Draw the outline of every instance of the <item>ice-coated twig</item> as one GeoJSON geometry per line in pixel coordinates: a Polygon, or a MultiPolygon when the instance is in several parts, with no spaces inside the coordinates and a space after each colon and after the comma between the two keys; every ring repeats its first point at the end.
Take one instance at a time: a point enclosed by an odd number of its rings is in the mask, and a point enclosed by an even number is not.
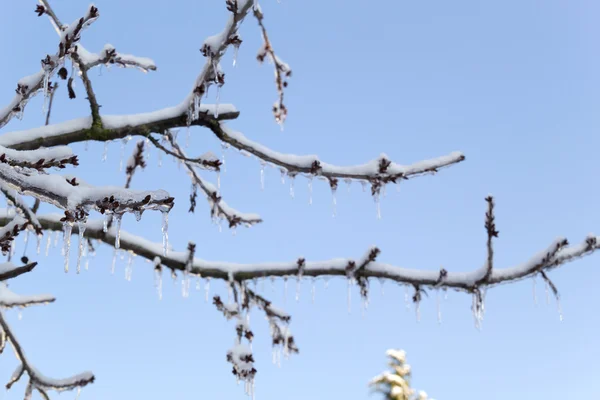
{"type": "Polygon", "coordinates": [[[142,169],[146,167],[146,163],[144,157],[144,140],[140,140],[137,144],[132,154],[128,160],[126,168],[126,181],[125,188],[129,188],[134,174],[138,167],[142,169]]]}
{"type": "Polygon", "coordinates": [[[10,262],[0,264],[0,281],[4,281],[6,280],[15,278],[21,275],[29,272],[33,270],[37,266],[37,262],[33,262],[22,266],[16,266],[10,262]]]}
{"type": "Polygon", "coordinates": [[[13,292],[8,288],[5,282],[0,282],[0,308],[26,307],[39,304],[47,304],[56,300],[52,295],[45,294],[39,295],[20,295],[13,292]]]}
{"type": "Polygon", "coordinates": [[[204,41],[201,51],[206,58],[206,62],[197,78],[191,91],[182,103],[192,117],[188,122],[195,120],[197,113],[198,100],[206,91],[208,86],[213,82],[221,86],[224,82],[224,74],[219,71],[219,64],[222,57],[230,45],[240,46],[241,40],[237,32],[240,25],[254,4],[255,0],[236,0],[227,5],[230,15],[224,29],[218,34],[209,37],[204,41]]]}
{"type": "MultiPolygon", "coordinates": [[[[147,136],[154,132],[161,133],[173,128],[187,126],[187,108],[184,104],[151,112],[126,115],[101,115],[102,128],[94,127],[90,116],[22,131],[7,132],[0,136],[0,145],[8,148],[20,150],[34,150],[43,147],[47,148],[90,140],[101,141],[109,141],[124,138],[128,136],[147,136]]],[[[198,118],[191,122],[191,125],[208,126],[218,121],[238,118],[239,113],[232,104],[219,104],[219,116],[214,118],[215,105],[201,105],[198,118]]]]}
{"type": "Polygon", "coordinates": [[[291,76],[292,71],[288,64],[283,61],[275,54],[265,26],[263,21],[264,17],[260,7],[254,7],[253,13],[258,22],[263,39],[263,44],[257,55],[257,59],[261,64],[268,57],[270,61],[274,64],[275,72],[275,81],[278,94],[278,98],[273,107],[274,118],[278,124],[283,125],[287,116],[288,110],[284,103],[284,90],[288,85],[287,78],[291,76]]]}
{"type": "MultiPolygon", "coordinates": [[[[481,281],[488,271],[484,266],[469,272],[452,272],[445,270],[423,270],[406,268],[375,261],[368,262],[364,268],[354,272],[355,277],[385,279],[422,288],[448,288],[470,292],[477,287],[488,287],[532,277],[542,271],[548,271],[581,257],[589,255],[600,248],[600,238],[590,235],[581,243],[569,246],[565,238],[558,238],[546,249],[536,254],[525,262],[508,268],[494,268],[488,279],[481,281]]],[[[298,261],[245,264],[203,260],[195,257],[188,273],[208,278],[229,279],[230,273],[236,281],[252,280],[256,278],[294,276],[298,273],[298,261]]],[[[169,251],[168,256],[163,256],[163,246],[121,230],[120,239],[121,249],[130,251],[149,260],[159,257],[163,266],[175,271],[185,271],[188,255],[188,251],[169,251]]],[[[358,260],[343,258],[320,261],[304,261],[303,277],[337,276],[347,277],[349,264],[360,265],[361,260],[369,260],[375,248],[370,248],[364,257],[358,260]]],[[[103,232],[103,220],[88,220],[85,236],[92,239],[98,239],[113,247],[115,239],[115,228],[110,228],[107,232],[103,232]]],[[[37,217],[45,230],[62,231],[61,214],[44,214],[37,217]]],[[[7,210],[0,210],[0,223],[4,223],[7,219],[14,215],[14,211],[7,216],[7,210]]],[[[72,235],[77,233],[77,227],[73,226],[72,235]]]]}
{"type": "Polygon", "coordinates": [[[73,154],[72,150],[66,146],[59,146],[47,149],[27,150],[14,150],[0,145],[0,163],[14,167],[29,168],[39,170],[39,171],[50,168],[64,169],[68,164],[76,166],[79,165],[77,156],[73,154]]]}
{"type": "MultiPolygon", "coordinates": [[[[262,222],[262,220],[258,214],[242,213],[234,209],[223,201],[218,189],[208,182],[200,177],[195,168],[190,162],[184,161],[183,162],[187,169],[194,184],[204,192],[211,207],[211,216],[216,219],[223,218],[227,219],[230,228],[234,228],[239,225],[243,224],[249,226],[262,222]]],[[[174,139],[171,133],[167,133],[165,136],[176,153],[183,159],[187,158],[184,152],[174,139]]]]}
{"type": "Polygon", "coordinates": [[[134,56],[129,54],[120,53],[116,51],[115,47],[107,43],[99,54],[89,52],[83,47],[79,45],[77,48],[77,54],[86,70],[93,68],[100,65],[116,65],[125,68],[138,68],[144,72],[157,70],[156,64],[150,58],[134,56]]]}
{"type": "Polygon", "coordinates": [[[72,51],[72,47],[79,41],[81,32],[94,21],[99,17],[98,9],[94,5],[90,5],[87,10],[85,16],[80,18],[67,27],[64,26],[60,27],[60,40],[57,53],[54,56],[48,55],[42,60],[42,67],[40,71],[32,75],[23,78],[18,82],[15,96],[8,105],[0,110],[0,128],[7,124],[13,116],[24,111],[26,105],[30,98],[34,96],[40,89],[44,89],[44,85],[48,83],[48,78],[52,76],[63,63],[64,58],[72,51]]]}
{"type": "Polygon", "coordinates": [[[0,311],[0,327],[7,339],[13,348],[17,359],[20,363],[6,386],[8,389],[22,377],[26,372],[29,377],[28,392],[35,388],[45,400],[48,398],[47,390],[62,391],[71,390],[83,387],[94,382],[95,378],[91,372],[85,372],[68,378],[60,379],[51,378],[44,375],[32,364],[26,356],[22,347],[5,318],[3,312],[0,311]]]}
{"type": "Polygon", "coordinates": [[[159,140],[154,137],[150,135],[148,138],[156,148],[171,156],[199,167],[216,171],[219,171],[222,164],[222,162],[211,153],[204,155],[200,157],[191,158],[182,156],[179,152],[173,151],[161,144],[159,140]]]}
{"type": "Polygon", "coordinates": [[[23,200],[20,195],[14,195],[8,187],[4,183],[0,182],[0,190],[8,200],[9,200],[20,210],[23,215],[28,221],[37,234],[42,234],[42,227],[39,222],[35,213],[23,200]]]}
{"type": "Polygon", "coordinates": [[[34,196],[47,203],[52,204],[64,210],[73,210],[79,207],[85,207],[97,210],[102,213],[109,212],[117,214],[154,209],[161,209],[170,210],[173,205],[173,198],[166,192],[162,190],[154,191],[140,191],[109,186],[103,187],[93,187],[76,178],[69,179],[59,175],[43,175],[34,171],[28,175],[17,173],[10,167],[0,164],[0,181],[22,194],[34,196]]]}
{"type": "Polygon", "coordinates": [[[239,150],[245,151],[268,163],[286,170],[290,173],[297,174],[301,173],[326,177],[331,180],[341,178],[368,181],[373,185],[381,185],[386,183],[398,181],[429,173],[434,173],[443,168],[464,161],[466,156],[459,152],[453,152],[448,155],[428,160],[421,161],[408,165],[403,165],[392,162],[383,154],[377,158],[365,164],[353,166],[339,166],[323,162],[315,155],[299,155],[279,153],[247,138],[241,133],[228,128],[223,122],[219,124],[211,124],[209,127],[220,140],[239,150]]]}

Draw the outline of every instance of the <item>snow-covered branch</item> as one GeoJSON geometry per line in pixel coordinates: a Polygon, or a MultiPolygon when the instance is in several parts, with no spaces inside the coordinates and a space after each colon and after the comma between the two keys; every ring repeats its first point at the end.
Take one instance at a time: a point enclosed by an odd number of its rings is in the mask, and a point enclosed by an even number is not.
{"type": "Polygon", "coordinates": [[[374,194],[378,192],[383,184],[400,181],[424,174],[436,172],[440,169],[460,162],[465,160],[465,156],[459,152],[454,152],[442,157],[421,161],[408,165],[403,165],[391,162],[385,154],[365,164],[352,166],[339,166],[320,161],[317,155],[303,155],[285,154],[272,150],[261,144],[246,138],[242,133],[232,130],[223,123],[211,124],[208,126],[220,140],[241,151],[247,152],[255,156],[264,162],[283,169],[290,175],[304,174],[326,177],[331,184],[337,186],[337,179],[351,179],[369,181],[372,185],[372,190],[374,194]]]}
{"type": "MultiPolygon", "coordinates": [[[[17,358],[20,363],[7,384],[5,388],[10,389],[14,383],[20,380],[26,372],[29,378],[29,382],[26,388],[26,394],[25,399],[30,399],[33,390],[36,389],[45,400],[49,398],[47,391],[52,390],[59,392],[83,387],[94,382],[95,378],[91,372],[86,372],[78,374],[68,378],[60,379],[51,378],[44,375],[34,366],[26,356],[22,347],[5,318],[4,314],[0,310],[0,326],[2,333],[10,343],[14,350],[17,358]]],[[[0,296],[4,296],[4,292],[0,291],[0,296]]],[[[5,307],[3,300],[1,306],[5,307]]],[[[0,290],[3,289],[0,284],[0,290]]],[[[55,300],[47,300],[46,302],[55,300]]]]}
{"type": "Polygon", "coordinates": [[[74,210],[78,208],[94,209],[102,213],[122,214],[128,212],[142,212],[149,209],[168,211],[173,207],[173,198],[166,192],[162,190],[154,191],[140,191],[109,186],[101,187],[95,187],[75,178],[70,179],[60,175],[44,174],[33,171],[29,174],[18,173],[8,166],[0,164],[0,181],[22,194],[33,196],[47,203],[52,204],[64,210],[74,210]]]}
{"type": "Polygon", "coordinates": [[[284,104],[284,90],[288,85],[287,78],[291,76],[292,72],[290,66],[279,58],[275,53],[271,43],[265,26],[263,21],[264,17],[260,7],[255,7],[253,13],[258,22],[263,38],[263,43],[257,55],[257,59],[261,64],[267,58],[274,64],[275,72],[275,81],[278,94],[278,99],[273,106],[273,113],[276,122],[282,126],[287,116],[288,111],[286,106],[284,104]]]}
{"type": "MultiPolygon", "coordinates": [[[[161,265],[175,271],[184,271],[188,268],[189,274],[210,278],[229,280],[230,274],[236,282],[271,277],[298,276],[301,269],[303,277],[337,276],[349,278],[380,278],[423,288],[448,288],[470,292],[479,287],[487,287],[535,276],[542,271],[548,271],[581,257],[589,255],[600,248],[600,237],[590,235],[581,243],[569,246],[565,238],[557,238],[552,244],[523,263],[505,268],[494,268],[485,282],[481,280],[487,273],[486,265],[469,272],[452,272],[445,270],[429,270],[411,269],[370,260],[374,260],[378,253],[374,248],[369,249],[363,256],[356,259],[342,258],[320,261],[309,261],[302,259],[289,262],[278,262],[242,264],[219,261],[209,261],[197,258],[187,267],[189,253],[185,251],[169,251],[168,256],[164,256],[162,244],[152,242],[124,231],[120,231],[120,248],[134,253],[151,261],[159,259],[161,265]],[[355,268],[363,264],[364,268],[355,268]]],[[[113,227],[104,232],[103,221],[95,220],[87,220],[84,237],[100,240],[109,245],[114,246],[117,230],[113,227]]],[[[63,231],[63,227],[60,221],[61,214],[45,214],[37,217],[45,230],[63,231]]],[[[0,223],[7,222],[6,211],[0,210],[0,223]]],[[[72,233],[78,233],[77,227],[74,227],[72,233]]]]}
{"type": "Polygon", "coordinates": [[[156,65],[152,59],[144,57],[133,56],[133,55],[117,52],[114,46],[110,44],[106,44],[99,54],[89,52],[85,48],[80,45],[77,46],[77,54],[86,70],[87,70],[100,65],[116,65],[125,68],[137,68],[144,72],[150,71],[154,71],[157,69],[156,65]]]}
{"type": "MultiPolygon", "coordinates": [[[[223,201],[218,188],[200,177],[195,168],[189,161],[183,161],[189,173],[194,189],[200,188],[205,194],[211,208],[211,217],[217,221],[223,218],[226,219],[230,228],[234,228],[242,224],[248,226],[263,222],[259,215],[251,213],[243,213],[234,209],[223,201]]],[[[179,156],[180,159],[187,159],[186,155],[169,132],[166,136],[173,149],[179,156]]]]}
{"type": "Polygon", "coordinates": [[[9,165],[14,167],[31,168],[41,171],[41,170],[54,167],[62,169],[69,164],[76,166],[78,165],[78,160],[77,156],[73,154],[71,149],[66,146],[59,146],[48,149],[26,150],[16,150],[0,146],[0,163],[9,165]]]}
{"type": "Polygon", "coordinates": [[[64,58],[71,52],[73,47],[80,39],[80,33],[99,17],[98,9],[94,5],[90,5],[87,10],[85,16],[78,19],[68,26],[64,25],[60,27],[60,39],[58,51],[54,56],[48,55],[41,61],[42,67],[40,71],[32,75],[23,78],[17,83],[16,94],[11,102],[5,107],[0,110],[0,128],[7,124],[14,115],[22,113],[29,99],[35,95],[42,88],[47,95],[49,92],[49,78],[64,64],[64,58]]]}
{"type": "Polygon", "coordinates": [[[21,275],[29,272],[33,270],[37,266],[37,262],[29,263],[25,265],[21,266],[17,266],[10,262],[0,264],[0,281],[4,281],[6,280],[15,278],[21,275]]]}
{"type": "MultiPolygon", "coordinates": [[[[7,132],[0,136],[0,145],[8,148],[20,150],[32,150],[44,147],[51,147],[91,140],[98,141],[109,141],[124,138],[128,136],[147,136],[154,132],[161,133],[173,128],[186,126],[187,116],[187,106],[183,105],[174,106],[151,112],[126,115],[102,115],[102,128],[92,126],[92,117],[85,117],[41,127],[20,131],[7,132]]],[[[236,119],[239,113],[232,104],[219,104],[219,117],[214,117],[216,105],[202,105],[199,116],[190,124],[200,126],[207,126],[221,120],[236,119]]]]}
{"type": "Polygon", "coordinates": [[[9,289],[5,282],[0,282],[0,308],[26,307],[39,304],[45,304],[56,301],[52,295],[45,294],[39,295],[20,295],[13,292],[9,289]]]}
{"type": "Polygon", "coordinates": [[[220,60],[230,45],[238,47],[241,43],[241,38],[238,32],[238,28],[250,10],[255,4],[256,0],[226,0],[227,8],[231,13],[224,29],[219,33],[209,37],[204,41],[201,51],[207,59],[202,70],[196,79],[192,90],[181,104],[188,110],[188,125],[198,118],[198,114],[201,113],[201,99],[204,93],[208,90],[208,86],[214,83],[221,87],[224,83],[224,74],[221,70],[220,65],[220,60]]]}

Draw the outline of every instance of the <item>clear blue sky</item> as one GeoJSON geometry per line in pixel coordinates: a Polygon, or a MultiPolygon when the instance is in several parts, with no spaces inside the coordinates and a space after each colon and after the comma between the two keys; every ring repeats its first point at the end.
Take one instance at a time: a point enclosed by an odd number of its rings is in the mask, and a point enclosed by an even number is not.
{"type": "MultiPolygon", "coordinates": [[[[254,19],[247,19],[242,29],[243,43],[236,68],[231,68],[231,53],[223,61],[227,82],[221,93],[221,101],[235,104],[243,113],[231,126],[277,150],[320,155],[325,161],[344,165],[365,162],[384,152],[397,162],[408,163],[461,150],[468,160],[435,176],[420,178],[390,190],[382,203],[383,218],[377,221],[373,199],[355,183],[348,194],[343,185],[338,193],[338,217],[331,218],[331,196],[327,183],[315,182],[313,206],[308,205],[307,180],[298,177],[294,201],[275,170],[267,170],[265,191],[260,190],[260,163],[229,151],[221,189],[229,204],[241,210],[260,213],[266,221],[253,229],[219,233],[208,217],[208,207],[200,200],[197,215],[187,215],[189,180],[170,160],[158,169],[154,151],[148,169],[134,178],[134,188],[167,189],[177,198],[170,220],[170,238],[175,249],[184,249],[189,239],[197,242],[199,258],[243,262],[358,257],[373,243],[383,249],[379,260],[407,267],[461,271],[479,267],[485,258],[484,197],[490,192],[497,197],[497,266],[509,266],[523,261],[563,234],[575,244],[591,231],[600,232],[597,148],[600,113],[599,3],[588,0],[479,2],[473,1],[324,1],[261,0],[266,23],[278,54],[291,65],[294,74],[286,97],[290,115],[283,134],[272,120],[270,108],[276,96],[271,66],[254,61],[261,39],[254,19]]],[[[272,365],[267,323],[254,314],[257,399],[369,399],[367,380],[384,369],[386,348],[405,348],[415,373],[414,384],[439,400],[465,400],[521,398],[551,400],[600,397],[597,334],[600,327],[598,256],[592,256],[550,273],[562,294],[564,322],[560,323],[553,298],[546,306],[543,285],[538,280],[539,305],[534,305],[531,280],[493,289],[488,293],[483,331],[475,330],[468,295],[453,293],[441,304],[443,324],[437,322],[435,293],[423,301],[421,323],[405,309],[404,289],[388,283],[382,296],[377,282],[373,282],[370,308],[361,317],[359,295],[354,291],[352,313],[347,313],[345,280],[317,281],[315,304],[311,303],[311,283],[304,282],[299,303],[294,300],[295,283],[291,283],[285,304],[282,283],[266,283],[264,293],[293,315],[292,329],[302,352],[279,367],[272,365]]],[[[89,369],[96,373],[97,382],[82,392],[81,399],[243,399],[243,386],[237,387],[224,356],[234,340],[234,327],[205,302],[203,289],[185,300],[166,276],[163,301],[158,301],[149,264],[138,258],[130,283],[124,279],[125,260],[119,262],[114,276],[110,274],[112,250],[103,246],[87,272],[63,274],[60,245],[46,258],[41,254],[37,271],[10,284],[21,293],[51,292],[59,298],[55,304],[26,310],[21,321],[12,310],[9,316],[30,358],[47,374],[59,377],[89,369]]],[[[98,0],[101,17],[83,36],[83,43],[92,52],[111,42],[120,51],[154,58],[159,70],[145,75],[131,69],[91,72],[103,113],[120,114],[148,111],[177,104],[190,89],[204,59],[198,50],[206,36],[220,32],[228,15],[223,1],[121,2],[98,0]]],[[[1,55],[0,104],[8,103],[18,79],[38,70],[40,58],[56,50],[57,38],[47,19],[35,17],[35,1],[6,2],[0,14],[1,55]]],[[[74,145],[82,161],[76,173],[93,184],[125,183],[124,173],[119,172],[120,143],[111,143],[106,164],[101,162],[103,144],[74,145]]],[[[54,123],[86,115],[88,108],[80,82],[77,100],[68,101],[63,82],[52,116],[54,123]]],[[[160,242],[160,216],[147,214],[139,224],[129,215],[122,227],[160,242]]],[[[2,132],[38,126],[43,120],[40,96],[30,103],[24,121],[12,121],[2,132]]],[[[221,148],[207,130],[193,128],[191,154],[221,148]]],[[[79,17],[88,3],[54,0],[55,10],[66,23],[79,17]]],[[[0,358],[0,376],[7,381],[16,363],[10,350],[0,358]]],[[[23,385],[18,385],[0,399],[22,399],[23,385]]],[[[215,282],[210,293],[227,293],[215,282]]],[[[23,239],[18,239],[17,255],[23,251],[23,239]]]]}

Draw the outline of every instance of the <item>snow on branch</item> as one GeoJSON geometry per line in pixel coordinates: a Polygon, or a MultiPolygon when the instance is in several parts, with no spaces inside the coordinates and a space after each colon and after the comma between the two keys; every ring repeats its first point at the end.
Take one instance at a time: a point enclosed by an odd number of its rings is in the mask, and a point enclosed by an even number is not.
{"type": "Polygon", "coordinates": [[[49,93],[49,78],[64,64],[64,58],[72,51],[73,47],[80,39],[81,32],[100,16],[98,10],[94,5],[90,5],[84,17],[79,18],[70,25],[65,25],[59,26],[60,30],[60,40],[57,53],[54,55],[48,55],[41,61],[42,67],[40,71],[32,75],[23,78],[17,83],[16,94],[12,101],[5,107],[0,110],[0,128],[7,124],[14,115],[22,114],[29,99],[43,89],[47,96],[49,93]]]}
{"type": "Polygon", "coordinates": [[[122,214],[126,212],[141,212],[148,209],[167,211],[173,207],[173,198],[166,192],[162,190],[154,191],[140,191],[111,186],[99,187],[94,187],[75,178],[69,179],[59,175],[41,174],[34,170],[28,175],[18,173],[8,166],[0,164],[0,181],[24,195],[30,195],[65,210],[74,210],[81,207],[89,209],[94,209],[102,213],[109,212],[115,214],[122,214]]]}
{"type": "Polygon", "coordinates": [[[440,169],[460,162],[465,160],[465,156],[459,152],[453,152],[448,155],[407,165],[403,165],[391,162],[385,154],[365,164],[353,166],[338,166],[323,162],[315,155],[299,155],[279,153],[247,138],[241,133],[228,128],[224,123],[212,124],[209,127],[220,140],[231,145],[239,150],[248,152],[263,161],[277,167],[282,168],[292,176],[301,173],[326,177],[332,185],[336,185],[339,178],[371,181],[373,194],[377,193],[383,184],[404,180],[427,173],[435,173],[440,169]]]}
{"type": "Polygon", "coordinates": [[[12,385],[21,379],[25,373],[29,376],[29,381],[26,390],[25,399],[30,399],[33,390],[37,390],[44,399],[50,399],[46,391],[53,390],[59,392],[83,387],[94,382],[95,378],[91,372],[86,372],[78,374],[68,378],[58,379],[48,377],[42,374],[30,361],[26,356],[22,347],[5,318],[4,314],[0,311],[0,329],[3,335],[14,349],[16,357],[20,364],[14,372],[6,386],[7,389],[11,389],[12,385]]]}
{"type": "MultiPolygon", "coordinates": [[[[219,261],[207,261],[196,257],[189,267],[188,251],[169,251],[168,256],[163,256],[162,245],[124,231],[120,231],[120,248],[134,253],[151,261],[160,260],[160,264],[174,271],[183,271],[187,268],[190,274],[209,278],[229,280],[230,274],[236,282],[271,277],[299,276],[300,264],[303,277],[337,276],[349,278],[361,277],[366,279],[377,278],[385,279],[422,288],[426,287],[438,289],[447,288],[470,292],[477,288],[487,287],[535,276],[543,271],[547,272],[576,259],[591,254],[600,248],[600,237],[589,236],[579,244],[571,245],[563,238],[556,239],[552,244],[523,263],[508,268],[494,268],[488,278],[483,280],[487,273],[486,265],[470,272],[451,272],[444,269],[438,270],[427,270],[411,269],[375,261],[378,254],[377,248],[370,248],[363,257],[357,259],[341,258],[319,261],[308,261],[304,259],[288,262],[277,262],[242,264],[219,261]],[[355,268],[363,264],[364,268],[355,268]]],[[[113,247],[117,230],[112,227],[104,232],[102,220],[88,220],[86,224],[85,237],[100,240],[113,247]]],[[[61,214],[44,214],[37,217],[45,230],[62,231],[61,214]]],[[[0,223],[7,222],[6,211],[0,210],[0,223]]],[[[78,232],[75,226],[72,233],[78,232]]]]}
{"type": "Polygon", "coordinates": [[[263,43],[257,55],[257,59],[261,64],[267,58],[274,64],[275,70],[275,81],[278,94],[278,99],[273,106],[273,112],[275,121],[283,127],[288,112],[287,108],[284,104],[284,90],[288,85],[287,78],[291,77],[292,71],[289,65],[283,61],[275,54],[263,21],[264,16],[259,6],[254,8],[253,13],[258,22],[263,38],[263,43]]]}
{"type": "Polygon", "coordinates": [[[33,270],[37,266],[37,262],[29,263],[25,265],[21,266],[15,266],[12,262],[8,262],[0,264],[0,281],[4,281],[10,279],[16,278],[16,277],[29,272],[33,270]]]}
{"type": "MultiPolygon", "coordinates": [[[[0,145],[8,148],[22,150],[33,150],[42,147],[52,147],[90,140],[101,141],[107,141],[124,138],[128,136],[147,136],[154,132],[162,133],[169,129],[186,126],[187,114],[187,106],[183,105],[174,106],[151,112],[126,115],[102,115],[102,128],[92,127],[92,117],[85,117],[41,127],[20,131],[7,132],[0,136],[0,145]]],[[[234,119],[240,114],[232,104],[220,104],[218,117],[214,116],[216,105],[201,105],[199,117],[193,121],[192,125],[204,126],[213,125],[216,121],[234,119]]]]}
{"type": "Polygon", "coordinates": [[[12,194],[10,188],[2,182],[0,182],[0,191],[4,194],[8,201],[12,203],[21,213],[38,235],[42,234],[42,227],[37,218],[35,212],[31,209],[29,207],[18,194],[12,194]]]}
{"type": "Polygon", "coordinates": [[[52,295],[45,294],[39,295],[20,295],[13,292],[8,288],[5,282],[0,282],[0,308],[26,307],[39,304],[45,304],[56,301],[52,295]]]}
{"type": "Polygon", "coordinates": [[[238,48],[242,41],[238,31],[240,25],[250,10],[255,4],[256,0],[227,0],[226,5],[231,14],[223,31],[215,35],[208,37],[204,42],[200,50],[207,59],[202,70],[196,79],[192,90],[181,104],[188,110],[188,125],[198,118],[201,108],[201,99],[208,89],[209,85],[214,84],[221,86],[225,83],[224,78],[225,74],[221,71],[220,65],[220,61],[230,44],[238,48]]]}
{"type": "MultiPolygon", "coordinates": [[[[236,210],[223,201],[218,188],[200,177],[191,163],[187,161],[182,161],[188,170],[194,189],[199,188],[204,192],[211,208],[211,216],[213,220],[218,221],[222,218],[226,219],[230,228],[234,228],[242,224],[248,226],[263,222],[259,215],[251,213],[243,213],[236,210]]],[[[165,136],[171,145],[174,151],[178,154],[180,159],[187,159],[186,155],[174,139],[172,134],[169,131],[165,136]]]]}
{"type": "Polygon", "coordinates": [[[85,48],[80,45],[77,46],[77,53],[85,68],[88,69],[101,65],[116,65],[125,68],[136,68],[144,72],[151,71],[155,71],[157,68],[154,61],[150,58],[134,56],[129,54],[120,53],[116,51],[115,47],[110,44],[106,44],[99,54],[89,52],[85,48]]]}
{"type": "Polygon", "coordinates": [[[27,150],[16,150],[0,146],[0,163],[7,164],[14,167],[31,168],[42,171],[41,170],[54,167],[61,169],[70,164],[75,166],[79,165],[77,156],[73,154],[72,150],[66,146],[59,146],[47,149],[27,150]]]}

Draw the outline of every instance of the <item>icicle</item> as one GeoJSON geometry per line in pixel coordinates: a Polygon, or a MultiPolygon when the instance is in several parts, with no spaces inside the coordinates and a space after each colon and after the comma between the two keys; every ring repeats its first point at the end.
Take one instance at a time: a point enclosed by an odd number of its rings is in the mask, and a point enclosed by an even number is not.
{"type": "Polygon", "coordinates": [[[275,290],[275,277],[273,276],[272,275],[270,279],[271,285],[271,291],[274,292],[275,290]]]}
{"type": "Polygon", "coordinates": [[[18,315],[18,319],[19,321],[22,320],[22,308],[19,308],[18,315]]]}
{"type": "Polygon", "coordinates": [[[558,315],[559,313],[559,318],[560,322],[563,322],[564,319],[561,304],[560,299],[557,295],[556,299],[557,307],[558,315]]]}
{"type": "Polygon", "coordinates": [[[218,171],[216,172],[217,182],[217,194],[219,194],[220,193],[221,185],[220,171],[218,171]]]}
{"type": "Polygon", "coordinates": [[[219,110],[220,92],[220,85],[217,85],[217,91],[216,95],[215,108],[214,117],[217,118],[218,118],[219,114],[219,110]]]}
{"type": "Polygon", "coordinates": [[[360,181],[362,187],[362,191],[365,192],[366,192],[367,184],[367,182],[363,180],[360,181]]]}
{"type": "Polygon", "coordinates": [[[534,303],[537,307],[538,303],[538,302],[536,290],[536,278],[535,275],[532,279],[532,288],[534,303]]]}
{"type": "Polygon", "coordinates": [[[545,279],[545,288],[546,302],[548,306],[550,303],[550,288],[548,283],[545,279]]]}
{"type": "Polygon", "coordinates": [[[420,308],[420,299],[417,299],[417,301],[415,303],[416,321],[419,322],[420,322],[421,317],[420,308]]]}
{"type": "Polygon", "coordinates": [[[190,285],[190,278],[188,273],[186,272],[184,272],[184,277],[182,281],[182,296],[183,298],[187,298],[189,297],[190,285]]]}
{"type": "Polygon", "coordinates": [[[37,234],[36,237],[36,242],[37,240],[36,247],[36,254],[39,255],[41,250],[41,243],[43,236],[42,234],[37,234]]]}
{"type": "Polygon", "coordinates": [[[290,196],[293,200],[295,198],[294,185],[294,175],[289,175],[290,183],[290,196]]]}
{"type": "Polygon", "coordinates": [[[125,271],[125,278],[127,281],[131,281],[133,267],[134,253],[132,252],[127,252],[129,253],[128,260],[125,271]]]}
{"type": "Polygon", "coordinates": [[[380,204],[381,200],[380,197],[380,193],[376,193],[374,196],[375,204],[376,202],[377,219],[381,219],[381,208],[380,204]]]}
{"type": "Polygon", "coordinates": [[[315,278],[312,278],[311,295],[312,300],[312,304],[316,303],[315,302],[316,291],[316,287],[315,278]]]}
{"type": "Polygon", "coordinates": [[[118,250],[116,249],[114,249],[113,254],[111,269],[111,274],[114,274],[116,265],[117,258],[117,254],[118,250]]]}
{"type": "Polygon", "coordinates": [[[51,233],[48,233],[47,241],[45,251],[45,256],[47,257],[49,255],[49,251],[51,244],[52,240],[51,239],[51,233]]]}
{"type": "Polygon", "coordinates": [[[309,197],[309,205],[312,205],[313,201],[313,180],[312,175],[309,179],[308,183],[309,197]]]}
{"type": "Polygon", "coordinates": [[[186,129],[186,136],[185,147],[186,149],[189,148],[191,136],[191,131],[189,126],[187,126],[186,129]]]}
{"type": "Polygon", "coordinates": [[[115,237],[115,248],[118,249],[120,248],[120,244],[121,228],[122,215],[120,214],[113,214],[113,221],[115,225],[116,230],[115,237]]]}
{"type": "Polygon", "coordinates": [[[84,151],[86,151],[86,153],[89,149],[89,141],[85,141],[84,144],[84,151]]]}
{"type": "Polygon", "coordinates": [[[265,165],[264,161],[261,161],[260,178],[261,186],[261,190],[264,190],[265,186],[265,165]]]}
{"type": "Polygon", "coordinates": [[[124,160],[125,156],[125,152],[126,146],[131,138],[131,136],[127,136],[126,138],[122,139],[121,152],[120,162],[119,171],[123,171],[124,160]]]}
{"type": "Polygon", "coordinates": [[[60,233],[58,231],[55,233],[54,242],[54,247],[56,247],[58,243],[60,233]]]}
{"type": "Polygon", "coordinates": [[[332,199],[332,217],[334,217],[335,218],[337,214],[337,203],[336,190],[338,190],[334,187],[331,187],[332,199]]]}
{"type": "Polygon", "coordinates": [[[436,291],[436,296],[437,314],[438,324],[442,325],[442,317],[440,301],[440,296],[439,291],[436,291]]]}
{"type": "Polygon", "coordinates": [[[285,180],[286,170],[282,168],[280,169],[281,179],[281,183],[284,184],[285,184],[285,180]]]}
{"type": "Polygon", "coordinates": [[[66,274],[69,269],[69,254],[71,241],[72,223],[67,221],[63,222],[63,238],[64,248],[63,246],[64,252],[64,270],[66,274]]]}
{"type": "Polygon", "coordinates": [[[104,162],[107,160],[108,149],[109,143],[107,140],[104,144],[104,149],[102,154],[102,158],[101,161],[104,162]]]}
{"type": "Polygon", "coordinates": [[[324,284],[324,288],[327,289],[329,285],[329,277],[325,277],[324,284]]]}
{"type": "Polygon", "coordinates": [[[345,178],[344,181],[347,187],[347,192],[350,193],[351,189],[352,180],[349,178],[345,178]]]}
{"type": "Polygon", "coordinates": [[[229,148],[229,144],[223,143],[221,145],[222,150],[221,165],[221,169],[222,169],[225,174],[226,172],[226,158],[225,154],[227,149],[229,148]]]}
{"type": "Polygon", "coordinates": [[[159,299],[160,300],[162,300],[162,268],[158,267],[155,267],[155,285],[159,299]]]}
{"type": "Polygon", "coordinates": [[[110,214],[106,214],[104,219],[103,222],[103,232],[106,233],[107,233],[108,229],[108,225],[109,221],[112,217],[112,215],[110,214]]]}
{"type": "Polygon", "coordinates": [[[351,296],[352,282],[352,278],[348,278],[347,297],[347,305],[348,313],[351,313],[351,296]]]}
{"type": "Polygon", "coordinates": [[[162,225],[161,230],[162,228],[163,242],[163,256],[167,257],[168,237],[168,212],[166,211],[162,211],[162,225]]]}
{"type": "Polygon", "coordinates": [[[233,62],[233,67],[235,67],[237,63],[237,59],[239,47],[239,45],[234,45],[233,62]]]}
{"type": "Polygon", "coordinates": [[[379,282],[382,298],[385,294],[384,285],[385,282],[383,278],[379,278],[378,280],[379,282]]]}
{"type": "Polygon", "coordinates": [[[205,300],[207,303],[209,299],[210,283],[210,277],[208,277],[206,278],[205,287],[205,300]]]}
{"type": "Polygon", "coordinates": [[[86,229],[86,225],[85,221],[77,221],[78,229],[79,232],[78,255],[76,271],[78,275],[80,273],[81,265],[81,261],[84,249],[85,238],[84,235],[86,229]]]}
{"type": "Polygon", "coordinates": [[[288,284],[288,280],[287,276],[284,276],[284,298],[283,300],[285,305],[287,301],[288,284]]]}
{"type": "Polygon", "coordinates": [[[160,151],[158,151],[157,158],[157,164],[159,168],[162,167],[162,152],[160,151]]]}
{"type": "Polygon", "coordinates": [[[407,313],[410,309],[410,302],[409,289],[408,285],[405,285],[405,294],[404,296],[406,309],[407,313]]]}

